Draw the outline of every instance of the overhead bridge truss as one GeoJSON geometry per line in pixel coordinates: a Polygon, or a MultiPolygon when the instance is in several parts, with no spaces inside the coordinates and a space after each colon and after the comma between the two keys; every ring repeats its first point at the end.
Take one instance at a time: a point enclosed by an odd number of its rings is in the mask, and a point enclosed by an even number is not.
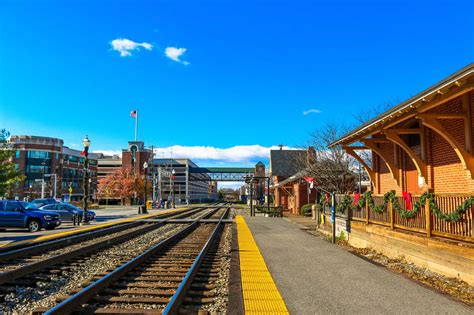
{"type": "Polygon", "coordinates": [[[226,167],[192,167],[189,169],[190,175],[190,181],[225,181],[229,182],[240,181],[245,181],[245,176],[255,173],[255,168],[248,168],[226,167]]]}

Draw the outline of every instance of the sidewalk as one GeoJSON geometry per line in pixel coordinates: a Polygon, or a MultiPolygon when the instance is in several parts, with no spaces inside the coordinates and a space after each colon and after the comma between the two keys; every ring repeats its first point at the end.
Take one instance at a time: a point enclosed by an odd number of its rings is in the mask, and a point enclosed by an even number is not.
{"type": "MultiPolygon", "coordinates": [[[[246,217],[245,219],[256,241],[268,267],[289,310],[293,314],[393,314],[473,314],[472,309],[437,292],[420,285],[388,270],[370,263],[336,246],[302,231],[301,227],[285,219],[258,217],[246,217]]],[[[303,218],[301,222],[311,229],[311,220],[303,218]]]]}

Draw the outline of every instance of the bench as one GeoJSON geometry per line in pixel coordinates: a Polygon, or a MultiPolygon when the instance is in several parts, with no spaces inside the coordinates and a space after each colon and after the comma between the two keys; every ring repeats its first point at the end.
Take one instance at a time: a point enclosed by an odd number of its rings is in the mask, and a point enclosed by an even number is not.
{"type": "Polygon", "coordinates": [[[283,208],[280,204],[280,206],[270,206],[270,208],[267,207],[269,206],[255,206],[255,212],[258,213],[266,214],[271,217],[283,217],[283,208]]]}

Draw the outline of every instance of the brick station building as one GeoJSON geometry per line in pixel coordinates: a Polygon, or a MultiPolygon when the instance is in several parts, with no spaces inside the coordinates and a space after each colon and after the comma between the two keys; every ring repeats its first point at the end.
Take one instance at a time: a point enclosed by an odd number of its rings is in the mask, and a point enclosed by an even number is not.
{"type": "Polygon", "coordinates": [[[398,194],[408,192],[418,195],[426,191],[436,193],[451,193],[474,194],[474,162],[473,147],[474,119],[474,64],[470,64],[440,82],[353,130],[331,145],[340,145],[364,166],[373,184],[374,193],[381,194],[394,189],[398,194]],[[358,154],[358,150],[372,150],[372,165],[367,165],[358,154]]]}
{"type": "MultiPolygon", "coordinates": [[[[471,201],[474,194],[474,149],[473,144],[474,122],[474,64],[470,64],[436,84],[351,131],[330,146],[341,146],[364,166],[373,184],[372,205],[367,199],[364,207],[357,204],[358,194],[349,195],[351,207],[344,206],[343,212],[336,215],[336,229],[344,230],[350,245],[358,247],[370,247],[390,257],[404,256],[406,260],[451,277],[458,277],[473,285],[474,281],[474,206],[471,201]],[[360,157],[361,150],[371,150],[373,159],[369,165],[360,157]],[[392,190],[397,194],[388,203],[382,195],[392,190]]],[[[327,231],[331,228],[330,217],[332,212],[325,207],[323,213],[322,228],[327,231]]],[[[342,204],[348,196],[336,195],[336,204],[342,204]]]]}
{"type": "Polygon", "coordinates": [[[282,206],[284,210],[294,214],[298,214],[302,206],[309,203],[315,203],[317,191],[314,189],[309,190],[309,183],[303,178],[306,176],[305,169],[306,165],[305,160],[310,158],[312,148],[305,150],[270,150],[270,168],[269,172],[274,184],[270,188],[273,192],[275,206],[282,206]]]}

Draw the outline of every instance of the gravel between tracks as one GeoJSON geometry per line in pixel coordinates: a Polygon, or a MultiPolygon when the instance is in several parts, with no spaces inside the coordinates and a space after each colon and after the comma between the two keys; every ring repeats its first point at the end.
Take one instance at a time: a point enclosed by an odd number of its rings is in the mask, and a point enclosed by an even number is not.
{"type": "Polygon", "coordinates": [[[214,291],[216,295],[212,304],[205,305],[204,304],[202,308],[214,314],[226,314],[228,310],[229,288],[230,271],[231,249],[231,243],[232,239],[231,226],[226,226],[223,232],[223,236],[221,239],[219,246],[222,246],[222,255],[220,263],[220,267],[218,280],[216,282],[216,287],[214,291]]]}
{"type": "MultiPolygon", "coordinates": [[[[51,307],[56,305],[56,299],[61,296],[67,295],[74,289],[81,287],[81,284],[91,280],[96,274],[111,271],[127,261],[142,253],[147,249],[175,233],[178,230],[185,227],[182,225],[169,224],[156,229],[138,237],[121,244],[119,244],[86,258],[80,263],[68,267],[58,274],[46,274],[45,280],[38,280],[35,287],[17,287],[13,288],[12,292],[6,295],[4,301],[0,306],[0,312],[7,314],[23,314],[29,312],[38,307],[51,307]]],[[[203,214],[199,213],[188,218],[195,218],[203,214]]]]}

